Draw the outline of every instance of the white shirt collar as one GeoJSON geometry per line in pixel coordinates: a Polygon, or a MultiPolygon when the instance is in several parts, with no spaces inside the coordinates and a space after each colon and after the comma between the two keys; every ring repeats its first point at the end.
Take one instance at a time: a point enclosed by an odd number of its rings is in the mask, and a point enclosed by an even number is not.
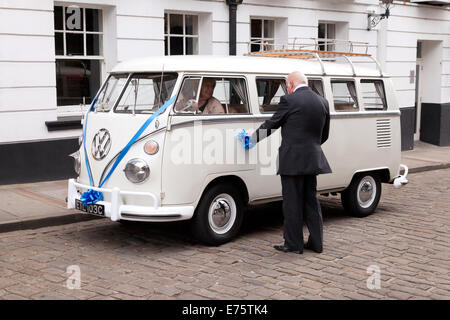
{"type": "Polygon", "coordinates": [[[301,84],[297,86],[296,86],[294,90],[292,91],[294,92],[298,89],[302,87],[308,87],[308,85],[306,84],[301,84]]]}

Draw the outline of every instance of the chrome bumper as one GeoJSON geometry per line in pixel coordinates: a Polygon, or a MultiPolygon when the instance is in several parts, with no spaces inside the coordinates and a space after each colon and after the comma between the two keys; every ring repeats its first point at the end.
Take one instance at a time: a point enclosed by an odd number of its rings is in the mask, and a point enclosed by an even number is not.
{"type": "Polygon", "coordinates": [[[398,177],[394,179],[393,184],[395,188],[399,188],[408,183],[408,181],[406,178],[408,174],[408,168],[406,165],[402,164],[399,165],[401,166],[399,167],[404,168],[404,173],[398,177]]]}
{"type": "Polygon", "coordinates": [[[68,186],[67,209],[75,209],[75,199],[79,200],[81,195],[78,191],[78,189],[85,191],[92,189],[104,193],[111,193],[111,202],[99,201],[97,204],[105,206],[105,217],[109,218],[113,221],[125,220],[136,221],[159,222],[186,220],[192,218],[195,208],[192,206],[180,206],[160,207],[158,199],[153,193],[145,192],[123,191],[116,187],[112,189],[94,187],[78,183],[73,179],[68,180],[68,186]],[[149,197],[153,200],[153,206],[147,206],[125,205],[122,200],[122,195],[127,195],[149,197]]]}

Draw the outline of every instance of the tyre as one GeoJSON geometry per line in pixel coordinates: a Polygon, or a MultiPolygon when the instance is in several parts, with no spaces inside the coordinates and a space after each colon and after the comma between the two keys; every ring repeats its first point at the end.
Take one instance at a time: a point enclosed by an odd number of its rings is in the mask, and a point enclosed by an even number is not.
{"type": "Polygon", "coordinates": [[[364,173],[355,175],[349,187],[342,192],[341,199],[343,207],[349,215],[357,217],[364,217],[373,213],[378,205],[381,195],[382,190],[380,177],[375,173],[364,173]]]}
{"type": "Polygon", "coordinates": [[[203,243],[209,245],[219,245],[230,241],[239,231],[242,224],[244,207],[242,198],[236,188],[228,184],[218,184],[205,191],[196,209],[192,223],[192,228],[193,236],[203,243]]]}

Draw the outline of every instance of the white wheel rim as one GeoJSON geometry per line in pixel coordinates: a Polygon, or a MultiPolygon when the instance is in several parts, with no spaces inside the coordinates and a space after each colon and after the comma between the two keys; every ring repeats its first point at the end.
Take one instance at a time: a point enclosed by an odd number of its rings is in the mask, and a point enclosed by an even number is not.
{"type": "Polygon", "coordinates": [[[377,188],[375,180],[372,176],[366,176],[361,179],[361,180],[358,185],[357,192],[357,197],[358,203],[362,208],[366,208],[370,207],[373,203],[375,199],[377,192],[377,188]]]}
{"type": "Polygon", "coordinates": [[[208,213],[208,220],[210,228],[217,234],[224,234],[228,232],[233,226],[235,222],[237,209],[236,208],[236,204],[233,198],[229,195],[224,193],[217,196],[213,200],[210,205],[208,213]]]}

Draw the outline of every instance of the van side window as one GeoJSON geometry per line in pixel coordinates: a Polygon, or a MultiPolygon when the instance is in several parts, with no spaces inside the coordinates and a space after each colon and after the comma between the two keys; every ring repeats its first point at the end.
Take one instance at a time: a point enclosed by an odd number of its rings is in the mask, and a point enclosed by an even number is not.
{"type": "Polygon", "coordinates": [[[363,79],[365,80],[361,80],[361,88],[363,97],[364,105],[365,110],[386,110],[387,108],[386,98],[383,81],[381,80],[367,80],[363,79]]]}
{"type": "Polygon", "coordinates": [[[354,81],[344,80],[331,80],[331,84],[333,95],[335,110],[338,111],[358,111],[359,109],[356,88],[354,81]]]}
{"type": "Polygon", "coordinates": [[[276,111],[281,97],[287,94],[287,90],[284,78],[271,79],[269,78],[257,78],[256,81],[258,95],[258,99],[261,113],[272,113],[276,111]]]}
{"type": "Polygon", "coordinates": [[[324,93],[323,84],[322,80],[318,79],[308,79],[308,86],[316,93],[322,97],[324,97],[324,93]]]}
{"type": "Polygon", "coordinates": [[[248,105],[247,90],[245,80],[241,78],[205,77],[189,77],[184,79],[183,85],[175,105],[175,111],[182,113],[209,114],[248,114],[248,105]]]}

